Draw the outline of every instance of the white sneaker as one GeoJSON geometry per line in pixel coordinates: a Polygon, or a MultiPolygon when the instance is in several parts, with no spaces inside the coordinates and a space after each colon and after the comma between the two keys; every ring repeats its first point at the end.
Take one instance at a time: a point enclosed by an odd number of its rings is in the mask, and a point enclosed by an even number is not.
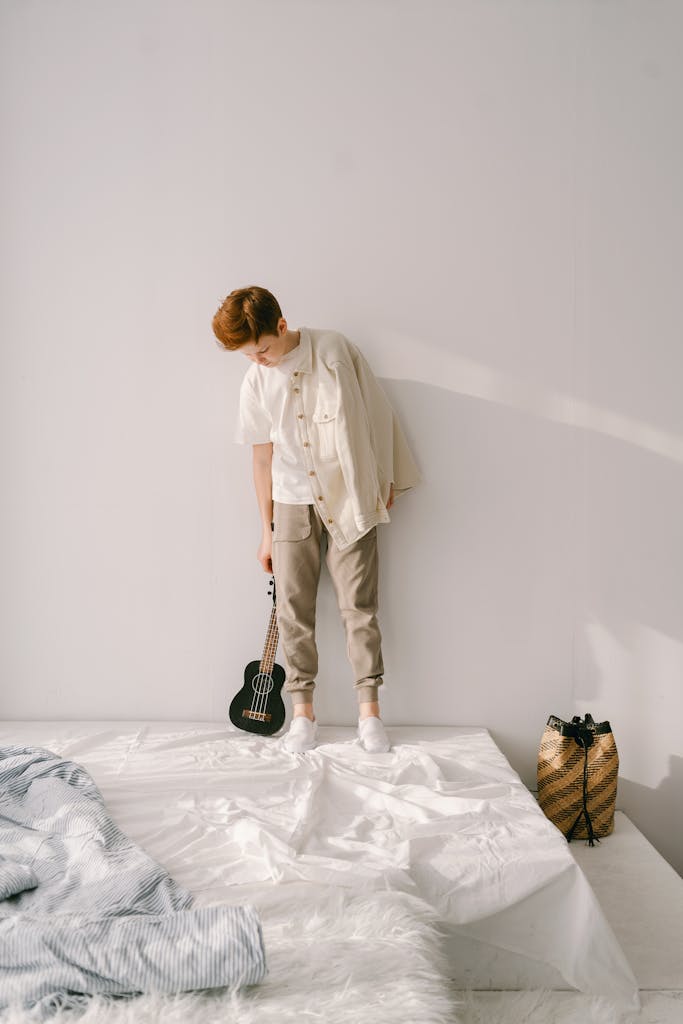
{"type": "Polygon", "coordinates": [[[289,729],[283,740],[285,749],[291,752],[301,752],[315,747],[317,743],[317,732],[318,728],[317,719],[310,720],[306,715],[297,715],[292,718],[289,729]]]}
{"type": "Polygon", "coordinates": [[[358,733],[362,747],[369,752],[388,752],[391,748],[391,744],[380,718],[376,716],[369,716],[365,718],[359,718],[358,727],[358,733]]]}

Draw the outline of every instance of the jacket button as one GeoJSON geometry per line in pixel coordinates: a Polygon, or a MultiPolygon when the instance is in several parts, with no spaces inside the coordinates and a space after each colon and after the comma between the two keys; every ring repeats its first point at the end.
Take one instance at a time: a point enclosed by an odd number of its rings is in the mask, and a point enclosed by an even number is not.
{"type": "Polygon", "coordinates": [[[304,418],[304,414],[301,414],[301,413],[297,415],[297,418],[304,418]]]}
{"type": "Polygon", "coordinates": [[[309,446],[309,442],[305,441],[304,440],[303,445],[304,447],[308,447],[309,446]]]}
{"type": "Polygon", "coordinates": [[[323,501],[324,500],[322,495],[319,495],[318,498],[319,501],[323,501]]]}
{"type": "Polygon", "coordinates": [[[299,393],[300,389],[297,387],[295,387],[294,390],[295,393],[299,393]]]}
{"type": "Polygon", "coordinates": [[[315,472],[313,471],[309,471],[309,476],[314,476],[315,474],[315,472]]]}
{"type": "Polygon", "coordinates": [[[330,525],[331,524],[335,521],[332,518],[328,518],[327,521],[330,525]]]}

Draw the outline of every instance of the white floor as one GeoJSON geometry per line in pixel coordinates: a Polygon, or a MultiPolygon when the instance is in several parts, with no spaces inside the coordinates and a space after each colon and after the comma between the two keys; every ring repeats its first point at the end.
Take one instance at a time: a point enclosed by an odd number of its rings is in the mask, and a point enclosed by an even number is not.
{"type": "MultiPolygon", "coordinates": [[[[639,982],[643,1010],[627,1019],[642,1024],[683,1024],[683,880],[621,811],[616,811],[614,832],[592,848],[582,840],[573,841],[569,848],[589,880],[639,982]]],[[[455,997],[465,999],[465,1005],[458,1013],[463,1024],[608,1024],[612,1015],[590,997],[572,991],[536,992],[513,992],[479,991],[470,993],[454,990],[455,997]]]]}

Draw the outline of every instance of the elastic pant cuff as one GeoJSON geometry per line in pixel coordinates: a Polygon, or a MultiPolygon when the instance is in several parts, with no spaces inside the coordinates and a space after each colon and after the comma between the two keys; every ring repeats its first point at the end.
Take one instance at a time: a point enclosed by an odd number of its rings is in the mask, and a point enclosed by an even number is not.
{"type": "Polygon", "coordinates": [[[380,679],[372,683],[364,683],[355,687],[359,704],[367,702],[374,702],[378,701],[378,690],[380,685],[382,685],[382,680],[380,679]]]}
{"type": "Polygon", "coordinates": [[[288,691],[289,696],[293,704],[308,704],[313,702],[313,694],[314,686],[310,686],[308,689],[300,690],[288,691]]]}

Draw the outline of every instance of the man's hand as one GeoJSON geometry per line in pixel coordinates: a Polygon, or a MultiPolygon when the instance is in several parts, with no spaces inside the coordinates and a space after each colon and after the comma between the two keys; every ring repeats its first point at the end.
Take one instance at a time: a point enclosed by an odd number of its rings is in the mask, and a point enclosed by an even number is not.
{"type": "Polygon", "coordinates": [[[261,543],[257,553],[257,558],[266,573],[272,574],[273,570],[272,561],[272,533],[269,529],[268,534],[264,531],[261,543]]]}
{"type": "Polygon", "coordinates": [[[393,481],[390,486],[390,490],[388,500],[386,505],[387,511],[391,508],[394,502],[394,486],[393,481]]]}

